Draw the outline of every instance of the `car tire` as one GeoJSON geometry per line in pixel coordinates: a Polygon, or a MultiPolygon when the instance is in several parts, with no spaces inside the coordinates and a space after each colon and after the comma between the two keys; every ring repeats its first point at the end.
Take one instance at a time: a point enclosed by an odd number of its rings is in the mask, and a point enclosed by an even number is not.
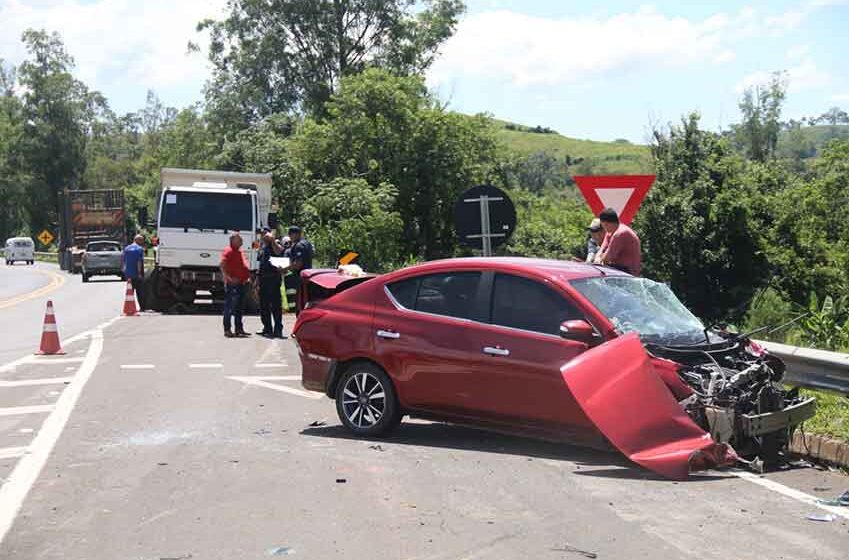
{"type": "Polygon", "coordinates": [[[88,283],[89,281],[89,275],[83,272],[82,275],[82,282],[84,283],[88,283]]]}
{"type": "Polygon", "coordinates": [[[348,367],[337,385],[336,392],[336,403],[337,413],[343,425],[357,436],[376,437],[387,435],[398,426],[401,420],[400,410],[394,385],[388,375],[376,365],[365,362],[356,362],[348,367]]]}

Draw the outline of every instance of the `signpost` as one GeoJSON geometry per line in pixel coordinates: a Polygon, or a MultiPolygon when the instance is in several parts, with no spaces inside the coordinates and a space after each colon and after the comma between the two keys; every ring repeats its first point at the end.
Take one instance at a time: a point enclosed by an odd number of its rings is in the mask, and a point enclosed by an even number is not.
{"type": "Polygon", "coordinates": [[[641,204],[654,182],[656,175],[624,175],[620,176],[575,176],[573,179],[596,217],[603,209],[609,207],[616,211],[622,223],[629,226],[641,204]]]}
{"type": "Polygon", "coordinates": [[[46,229],[41,231],[37,237],[40,242],[46,247],[50,245],[54,239],[54,237],[52,233],[46,229]]]}
{"type": "Polygon", "coordinates": [[[455,204],[454,211],[454,225],[462,244],[482,250],[482,256],[492,256],[492,249],[506,242],[515,228],[516,222],[516,214],[514,205],[505,192],[490,185],[480,185],[466,190],[459,198],[455,204]]]}

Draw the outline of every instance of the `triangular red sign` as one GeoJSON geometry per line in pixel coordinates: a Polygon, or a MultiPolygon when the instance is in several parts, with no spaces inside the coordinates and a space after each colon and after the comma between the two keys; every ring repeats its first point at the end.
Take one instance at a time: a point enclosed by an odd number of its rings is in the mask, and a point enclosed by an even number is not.
{"type": "Polygon", "coordinates": [[[656,175],[623,175],[619,176],[578,176],[572,177],[596,217],[605,207],[610,207],[617,211],[620,221],[625,224],[630,224],[641,204],[654,182],[656,175]]]}

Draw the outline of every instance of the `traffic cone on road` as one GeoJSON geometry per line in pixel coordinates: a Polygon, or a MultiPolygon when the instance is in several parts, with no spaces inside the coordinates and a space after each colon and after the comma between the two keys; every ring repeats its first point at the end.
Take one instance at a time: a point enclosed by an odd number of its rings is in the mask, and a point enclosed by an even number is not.
{"type": "Polygon", "coordinates": [[[128,280],[124,304],[123,309],[123,316],[134,316],[138,315],[138,309],[137,309],[135,296],[131,281],[128,280]]]}
{"type": "Polygon", "coordinates": [[[42,355],[49,355],[66,354],[61,347],[52,301],[47,301],[40,348],[37,354],[42,355]]]}

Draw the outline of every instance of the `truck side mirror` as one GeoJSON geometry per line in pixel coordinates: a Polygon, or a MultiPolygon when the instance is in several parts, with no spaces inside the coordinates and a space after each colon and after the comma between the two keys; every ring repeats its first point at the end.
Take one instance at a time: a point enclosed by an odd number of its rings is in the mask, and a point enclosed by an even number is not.
{"type": "Polygon", "coordinates": [[[279,225],[279,220],[277,214],[272,212],[268,214],[268,227],[272,230],[276,230],[279,225]]]}

